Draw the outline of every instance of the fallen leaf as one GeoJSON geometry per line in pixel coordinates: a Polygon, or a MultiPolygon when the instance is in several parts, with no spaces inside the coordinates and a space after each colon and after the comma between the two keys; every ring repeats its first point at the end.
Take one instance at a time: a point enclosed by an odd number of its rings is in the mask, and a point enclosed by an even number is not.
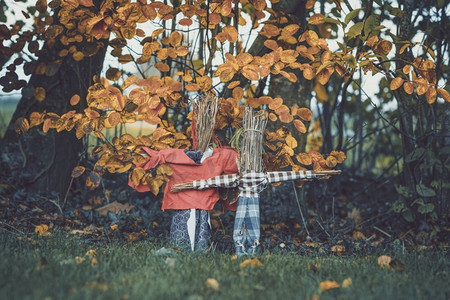
{"type": "Polygon", "coordinates": [[[353,239],[366,239],[366,237],[362,232],[358,231],[354,231],[353,234],[353,239]]]}
{"type": "Polygon", "coordinates": [[[166,265],[170,267],[174,267],[176,262],[176,259],[174,258],[167,257],[165,261],[166,265]]]}
{"type": "Polygon", "coordinates": [[[352,280],[349,276],[349,278],[344,279],[341,286],[343,287],[341,288],[346,288],[350,286],[352,284],[352,280]]]}
{"type": "Polygon", "coordinates": [[[237,260],[237,255],[236,254],[231,256],[231,260],[237,260]]]}
{"type": "Polygon", "coordinates": [[[91,249],[87,251],[85,255],[92,257],[97,256],[97,254],[96,250],[92,249],[91,249]]]}
{"type": "Polygon", "coordinates": [[[378,265],[383,268],[389,268],[391,263],[392,259],[390,256],[384,255],[382,255],[378,257],[378,265]]]}
{"type": "Polygon", "coordinates": [[[127,203],[126,204],[122,204],[116,201],[113,202],[102,207],[96,209],[96,210],[100,215],[105,216],[106,216],[109,211],[110,211],[116,214],[121,210],[127,212],[128,212],[135,207],[134,206],[127,203]]]}
{"type": "Polygon", "coordinates": [[[263,265],[261,260],[258,258],[254,258],[252,259],[247,259],[243,261],[240,265],[240,267],[258,267],[263,265]]]}
{"type": "Polygon", "coordinates": [[[335,245],[331,247],[331,251],[333,252],[337,252],[335,253],[339,254],[345,251],[345,246],[341,245],[335,245]]]}
{"type": "Polygon", "coordinates": [[[35,228],[35,233],[38,233],[39,236],[49,236],[52,234],[47,230],[49,229],[48,225],[44,224],[40,224],[42,225],[37,225],[35,228]]]}
{"type": "Polygon", "coordinates": [[[97,265],[98,263],[98,261],[97,256],[96,258],[95,256],[91,258],[91,266],[93,267],[97,265]]]}
{"type": "Polygon", "coordinates": [[[335,281],[332,281],[328,280],[326,281],[322,281],[319,286],[319,289],[323,291],[332,290],[330,289],[340,288],[340,284],[335,281]]]}
{"type": "Polygon", "coordinates": [[[212,290],[217,291],[219,290],[219,283],[216,279],[212,278],[208,278],[205,283],[205,285],[207,288],[211,288],[212,290]]]}
{"type": "Polygon", "coordinates": [[[76,256],[75,258],[75,262],[78,264],[80,264],[86,261],[86,258],[84,257],[76,256]]]}

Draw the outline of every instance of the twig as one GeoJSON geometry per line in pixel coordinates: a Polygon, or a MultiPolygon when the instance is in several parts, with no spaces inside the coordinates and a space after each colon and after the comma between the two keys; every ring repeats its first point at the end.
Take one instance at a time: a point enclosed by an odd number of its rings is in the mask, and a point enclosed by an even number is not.
{"type": "Polygon", "coordinates": [[[193,129],[195,129],[195,133],[193,135],[193,139],[197,138],[197,149],[202,152],[206,151],[208,147],[214,132],[215,120],[219,107],[219,102],[217,98],[213,96],[209,95],[203,95],[198,100],[193,103],[194,107],[193,113],[194,115],[195,125],[193,129]]]}
{"type": "Polygon", "coordinates": [[[293,186],[294,192],[296,199],[297,204],[299,209],[303,224],[307,233],[308,237],[310,237],[310,234],[306,225],[306,222],[303,215],[300,204],[298,198],[298,196],[294,182],[292,180],[292,184],[293,186]]]}
{"type": "Polygon", "coordinates": [[[68,187],[64,198],[62,207],[64,208],[64,207],[66,203],[67,198],[70,190],[73,183],[74,177],[71,176],[71,179],[68,187]]]}
{"type": "Polygon", "coordinates": [[[377,226],[373,226],[373,228],[384,234],[388,237],[391,238],[392,236],[379,228],[377,226]]]}
{"type": "Polygon", "coordinates": [[[333,229],[332,233],[334,237],[335,235],[335,197],[333,197],[332,206],[332,217],[333,225],[333,229]]]}
{"type": "Polygon", "coordinates": [[[5,225],[10,228],[17,231],[18,232],[22,234],[26,234],[24,232],[7,223],[0,221],[1,226],[2,225],[5,225]]]}
{"type": "Polygon", "coordinates": [[[330,239],[331,237],[331,236],[324,228],[318,220],[316,218],[316,221],[322,229],[328,236],[330,239]]]}
{"type": "Polygon", "coordinates": [[[21,139],[21,137],[19,137],[18,140],[19,148],[21,153],[23,157],[23,161],[22,168],[25,168],[27,163],[27,157],[24,151],[21,139]]]}

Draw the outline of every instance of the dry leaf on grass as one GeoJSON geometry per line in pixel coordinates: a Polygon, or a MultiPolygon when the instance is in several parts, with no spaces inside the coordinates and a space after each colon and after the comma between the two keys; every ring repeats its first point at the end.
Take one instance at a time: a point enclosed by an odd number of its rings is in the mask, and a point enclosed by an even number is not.
{"type": "Polygon", "coordinates": [[[242,267],[258,267],[263,265],[261,260],[258,258],[254,258],[252,259],[247,259],[243,261],[240,265],[242,267]]]}
{"type": "Polygon", "coordinates": [[[75,262],[78,264],[80,264],[86,261],[86,258],[84,257],[76,256],[75,258],[75,262]]]}
{"type": "Polygon", "coordinates": [[[96,209],[97,212],[101,215],[106,216],[109,211],[110,211],[116,214],[120,211],[123,210],[121,211],[129,212],[134,206],[127,203],[126,204],[122,204],[116,201],[113,202],[102,207],[96,209]]]}
{"type": "Polygon", "coordinates": [[[390,257],[386,255],[381,255],[383,256],[378,257],[378,262],[379,266],[383,268],[387,268],[392,269],[398,271],[404,271],[405,269],[405,265],[401,262],[399,260],[393,259],[390,257]]]}
{"type": "Polygon", "coordinates": [[[96,258],[95,256],[91,258],[91,266],[93,267],[97,265],[98,263],[98,261],[97,256],[96,258]]]}
{"type": "Polygon", "coordinates": [[[47,230],[49,229],[48,225],[44,224],[40,224],[42,225],[37,225],[35,228],[35,233],[38,233],[39,236],[49,236],[52,234],[47,230]]]}
{"type": "Polygon", "coordinates": [[[378,265],[383,268],[389,268],[392,260],[393,259],[389,256],[385,255],[381,255],[380,257],[379,255],[377,262],[378,260],[378,265]]]}
{"type": "Polygon", "coordinates": [[[336,253],[339,254],[340,254],[345,251],[345,246],[341,245],[335,245],[331,247],[331,251],[336,253]]]}
{"type": "Polygon", "coordinates": [[[211,289],[215,291],[218,291],[219,289],[219,283],[216,279],[212,278],[208,278],[205,283],[205,285],[206,287],[211,289]]]}
{"type": "Polygon", "coordinates": [[[346,288],[350,286],[352,284],[352,280],[349,276],[349,278],[344,279],[341,285],[343,287],[341,288],[346,288]]]}
{"type": "Polygon", "coordinates": [[[323,291],[332,290],[330,289],[340,288],[340,284],[335,281],[332,281],[328,280],[326,281],[322,281],[319,286],[319,289],[323,291]]]}

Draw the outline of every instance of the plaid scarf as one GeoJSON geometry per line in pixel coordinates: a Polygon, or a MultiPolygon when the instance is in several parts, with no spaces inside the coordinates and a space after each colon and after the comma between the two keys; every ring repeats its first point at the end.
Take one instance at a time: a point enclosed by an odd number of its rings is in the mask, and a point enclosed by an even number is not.
{"type": "Polygon", "coordinates": [[[237,174],[232,174],[216,176],[205,180],[197,180],[192,182],[194,189],[203,189],[215,187],[231,188],[238,187],[240,191],[239,196],[246,197],[259,197],[259,193],[266,188],[269,183],[301,179],[308,179],[317,178],[318,176],[311,171],[280,171],[276,172],[247,172],[241,175],[237,174]]]}

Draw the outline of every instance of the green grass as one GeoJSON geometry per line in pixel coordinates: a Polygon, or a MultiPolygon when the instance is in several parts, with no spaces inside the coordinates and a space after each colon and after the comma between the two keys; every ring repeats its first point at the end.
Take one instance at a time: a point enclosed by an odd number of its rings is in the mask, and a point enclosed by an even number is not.
{"type": "Polygon", "coordinates": [[[62,233],[55,233],[47,238],[34,235],[22,236],[0,231],[0,299],[205,299],[308,299],[315,295],[323,299],[450,299],[450,271],[448,257],[444,252],[385,253],[405,264],[405,271],[382,269],[377,265],[377,256],[367,257],[303,256],[293,253],[282,254],[264,253],[260,256],[263,265],[259,267],[239,267],[243,259],[232,260],[230,254],[218,253],[196,253],[160,255],[155,251],[162,246],[144,242],[129,244],[107,243],[91,243],[84,239],[62,233]],[[353,283],[349,287],[320,292],[318,287],[321,281],[334,280],[340,283],[347,278],[351,278],[353,283]],[[91,267],[89,257],[84,254],[91,249],[96,249],[98,264],[91,267]],[[207,278],[214,278],[220,283],[217,291],[205,286],[207,278]],[[75,263],[76,256],[87,258],[83,263],[75,263]]]}

